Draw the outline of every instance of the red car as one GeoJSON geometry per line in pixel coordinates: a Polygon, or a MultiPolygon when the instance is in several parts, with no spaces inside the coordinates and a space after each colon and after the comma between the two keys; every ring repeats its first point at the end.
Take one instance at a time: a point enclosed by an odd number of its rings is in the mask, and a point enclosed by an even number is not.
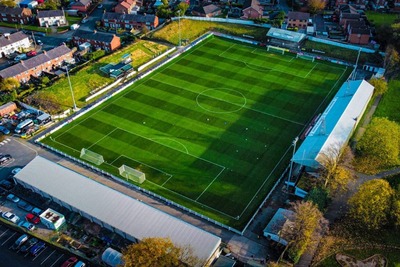
{"type": "Polygon", "coordinates": [[[40,217],[37,216],[31,213],[29,213],[26,215],[26,219],[29,223],[30,222],[34,224],[36,224],[40,223],[40,217]]]}
{"type": "Polygon", "coordinates": [[[30,51],[25,54],[30,57],[38,55],[36,54],[38,53],[34,50],[30,51]]]}
{"type": "Polygon", "coordinates": [[[69,259],[64,262],[61,266],[62,267],[72,267],[76,262],[77,264],[78,260],[76,257],[70,257],[69,259]]]}

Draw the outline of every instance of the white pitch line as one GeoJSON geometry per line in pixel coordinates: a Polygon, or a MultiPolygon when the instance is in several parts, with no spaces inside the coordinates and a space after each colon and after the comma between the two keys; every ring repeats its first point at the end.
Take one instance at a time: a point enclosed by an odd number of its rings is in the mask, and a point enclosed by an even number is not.
{"type": "Polygon", "coordinates": [[[197,197],[195,201],[197,202],[197,201],[208,189],[212,184],[222,173],[225,169],[225,167],[224,167],[209,184],[198,197],[197,197]]]}
{"type": "Polygon", "coordinates": [[[164,187],[164,186],[173,176],[172,174],[161,186],[164,187]]]}
{"type": "Polygon", "coordinates": [[[125,157],[129,159],[137,162],[153,169],[172,177],[173,175],[159,169],[149,165],[138,160],[132,158],[124,154],[124,155],[121,156],[125,157]]]}
{"type": "Polygon", "coordinates": [[[70,149],[79,153],[80,153],[80,151],[73,148],[69,146],[57,141],[53,138],[50,136],[50,139],[54,142],[66,147],[70,149]]]}
{"type": "Polygon", "coordinates": [[[87,149],[89,149],[95,145],[100,142],[111,134],[116,130],[119,128],[115,128],[111,131],[106,135],[105,135],[102,137],[97,141],[88,147],[87,149]]]}
{"type": "Polygon", "coordinates": [[[307,78],[309,75],[319,63],[316,63],[312,69],[306,74],[304,78],[307,78]]]}
{"type": "Polygon", "coordinates": [[[222,57],[222,53],[223,54],[229,50],[237,44],[232,44],[231,46],[219,54],[218,56],[222,57]]]}

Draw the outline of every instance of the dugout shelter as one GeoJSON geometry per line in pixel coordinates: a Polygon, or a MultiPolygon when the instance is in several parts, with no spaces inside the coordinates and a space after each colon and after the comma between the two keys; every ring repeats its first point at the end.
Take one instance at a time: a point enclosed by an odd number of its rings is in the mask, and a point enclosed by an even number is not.
{"type": "Polygon", "coordinates": [[[299,49],[306,39],[306,35],[302,33],[295,32],[277,28],[270,28],[266,36],[267,38],[267,44],[270,45],[280,47],[285,47],[291,49],[299,49]]]}
{"type": "Polygon", "coordinates": [[[365,80],[358,80],[354,81],[348,81],[344,83],[308,134],[303,142],[292,158],[293,162],[306,167],[306,170],[312,171],[321,168],[325,155],[330,154],[332,149],[341,149],[346,145],[362,117],[373,94],[374,87],[365,80]]]}
{"type": "Polygon", "coordinates": [[[205,265],[218,256],[221,238],[179,219],[149,205],[111,188],[58,164],[41,157],[37,156],[14,176],[15,181],[24,187],[33,191],[44,197],[49,199],[66,208],[77,213],[95,223],[133,242],[137,242],[147,237],[169,237],[175,245],[192,247],[194,255],[203,261],[200,265],[205,265]]]}

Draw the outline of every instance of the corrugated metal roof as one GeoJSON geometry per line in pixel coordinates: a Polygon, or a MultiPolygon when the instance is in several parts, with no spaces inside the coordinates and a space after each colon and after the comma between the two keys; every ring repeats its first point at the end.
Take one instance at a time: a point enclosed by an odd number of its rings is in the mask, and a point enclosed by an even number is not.
{"type": "Polygon", "coordinates": [[[359,120],[362,116],[368,103],[372,96],[374,87],[364,80],[358,80],[344,83],[304,141],[296,152],[292,160],[296,163],[313,168],[317,168],[321,167],[320,158],[321,153],[328,152],[329,150],[338,146],[343,146],[349,139],[359,120]]]}
{"type": "Polygon", "coordinates": [[[294,42],[300,42],[306,38],[306,35],[301,33],[295,32],[277,28],[270,28],[270,29],[267,34],[268,37],[271,37],[283,40],[294,42]]]}
{"type": "Polygon", "coordinates": [[[16,179],[28,184],[102,221],[123,232],[140,240],[147,237],[170,237],[175,244],[182,245],[190,245],[193,249],[194,253],[201,259],[208,260],[220,245],[221,239],[214,235],[152,207],[142,202],[101,184],[93,180],[39,156],[37,156],[16,175],[16,179]]]}

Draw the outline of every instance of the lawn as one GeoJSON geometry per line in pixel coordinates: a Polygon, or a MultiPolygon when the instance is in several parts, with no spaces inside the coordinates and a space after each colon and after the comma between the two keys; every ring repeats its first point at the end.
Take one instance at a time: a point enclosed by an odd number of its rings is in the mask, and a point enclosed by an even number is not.
{"type": "Polygon", "coordinates": [[[400,123],[400,110],[399,106],[400,98],[400,79],[398,78],[390,81],[388,85],[388,90],[384,95],[381,101],[378,106],[374,116],[381,117],[386,117],[398,123],[400,123]]]}
{"type": "Polygon", "coordinates": [[[81,149],[85,148],[102,155],[106,161],[98,167],[119,176],[118,168],[123,164],[146,173],[146,181],[140,186],[207,216],[241,230],[289,163],[292,140],[306,127],[307,122],[327,105],[329,100],[347,77],[351,71],[342,66],[299,59],[289,54],[283,56],[266,52],[265,48],[246,45],[214,37],[206,40],[199,45],[134,85],[122,93],[46,138],[43,142],[79,159],[81,149]]]}
{"type": "MultiPolygon", "coordinates": [[[[185,19],[181,19],[180,24],[181,40],[187,39],[191,42],[208,31],[214,30],[216,31],[233,35],[242,36],[244,35],[253,36],[255,40],[265,42],[267,33],[269,29],[265,28],[248,26],[233,24],[225,23],[221,23],[202,21],[197,21],[185,19]]],[[[179,40],[179,28],[178,21],[174,21],[165,26],[161,29],[155,32],[152,36],[152,38],[159,40],[165,41],[173,44],[178,46],[179,40]]]]}
{"type": "MultiPolygon", "coordinates": [[[[89,96],[90,92],[100,86],[106,85],[114,81],[113,79],[105,76],[105,74],[100,71],[100,68],[112,62],[117,63],[121,60],[123,55],[130,54],[132,59],[132,65],[136,68],[151,59],[156,55],[168,49],[167,46],[148,41],[139,40],[133,44],[110,55],[102,58],[98,61],[93,63],[70,75],[71,82],[78,108],[86,105],[85,98],[89,96]]],[[[38,92],[41,98],[56,99],[64,110],[73,106],[67,78],[62,78],[54,83],[54,84],[39,92],[38,92]]]]}
{"type": "Polygon", "coordinates": [[[368,20],[377,26],[385,26],[385,25],[389,26],[396,22],[395,21],[395,20],[400,18],[398,14],[390,14],[372,11],[366,11],[366,13],[368,20]]]}

